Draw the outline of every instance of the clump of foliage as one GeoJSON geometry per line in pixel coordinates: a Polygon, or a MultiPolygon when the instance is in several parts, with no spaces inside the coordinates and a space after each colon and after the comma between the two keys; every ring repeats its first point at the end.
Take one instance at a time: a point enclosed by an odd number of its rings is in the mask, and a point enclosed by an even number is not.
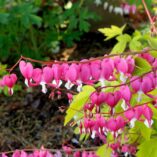
{"type": "Polygon", "coordinates": [[[8,59],[13,60],[18,58],[21,54],[27,56],[34,58],[41,58],[45,52],[48,53],[58,52],[59,47],[61,42],[65,43],[68,46],[72,46],[75,40],[79,40],[81,35],[85,32],[89,31],[90,27],[89,19],[95,19],[95,14],[89,11],[87,7],[85,7],[83,1],[70,2],[62,1],[55,1],[47,0],[49,1],[35,0],[29,1],[25,0],[21,1],[11,0],[13,1],[4,0],[0,0],[0,28],[1,32],[0,37],[0,57],[2,61],[6,61],[8,59]]]}
{"type": "MultiPolygon", "coordinates": [[[[39,155],[40,157],[45,156],[60,156],[63,151],[67,156],[82,157],[112,157],[127,156],[148,157],[146,156],[156,157],[157,151],[157,109],[156,105],[157,101],[157,35],[157,29],[144,0],[142,0],[143,3],[151,24],[149,32],[143,34],[139,31],[135,31],[132,36],[123,32],[125,26],[120,27],[112,26],[109,28],[104,28],[99,30],[106,36],[106,41],[116,36],[117,42],[110,55],[106,55],[101,57],[88,59],[80,61],[69,61],[65,62],[59,61],[52,61],[48,62],[35,60],[27,57],[21,56],[17,63],[12,68],[8,69],[9,74],[4,75],[0,80],[0,88],[7,88],[10,95],[13,95],[14,90],[14,86],[17,82],[18,78],[16,74],[12,72],[18,64],[22,76],[27,87],[33,87],[40,86],[43,93],[48,93],[46,92],[51,89],[50,96],[52,98],[56,95],[60,95],[66,91],[70,104],[70,105],[66,112],[64,125],[68,125],[70,123],[75,130],[76,134],[80,135],[80,141],[85,141],[89,138],[101,140],[102,146],[98,145],[95,147],[77,149],[64,145],[60,151],[52,150],[55,153],[50,153],[48,149],[42,148],[38,150],[31,149],[32,153],[27,154],[24,150],[13,152],[13,156],[34,156],[39,155]],[[43,65],[42,68],[34,67],[33,62],[39,63],[43,65]],[[74,85],[75,87],[76,91],[72,90],[74,85]]],[[[8,152],[3,153],[3,157],[6,157],[8,152]]]]}

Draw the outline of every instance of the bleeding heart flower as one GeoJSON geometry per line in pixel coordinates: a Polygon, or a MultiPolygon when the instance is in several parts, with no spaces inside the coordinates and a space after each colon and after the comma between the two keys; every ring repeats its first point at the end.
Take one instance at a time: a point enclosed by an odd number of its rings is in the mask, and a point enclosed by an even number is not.
{"type": "Polygon", "coordinates": [[[97,131],[102,131],[102,129],[106,127],[107,123],[103,116],[99,115],[101,114],[96,114],[95,126],[97,129],[97,131]]]}
{"type": "Polygon", "coordinates": [[[67,84],[66,82],[65,86],[68,90],[69,89],[75,84],[76,84],[77,80],[78,82],[80,72],[80,68],[78,64],[71,64],[69,67],[69,68],[66,72],[65,76],[67,80],[67,84]]]}
{"type": "Polygon", "coordinates": [[[94,79],[94,81],[98,81],[100,79],[101,71],[101,66],[100,68],[101,64],[101,61],[99,60],[95,60],[97,61],[93,61],[90,63],[90,67],[92,79],[94,79]]]}
{"type": "Polygon", "coordinates": [[[124,120],[121,116],[117,116],[116,118],[117,126],[118,129],[122,129],[125,125],[126,124],[124,120]]]}
{"type": "Polygon", "coordinates": [[[13,157],[20,157],[21,155],[20,151],[19,150],[15,150],[12,156],[13,157]]]}
{"type": "Polygon", "coordinates": [[[106,98],[106,94],[103,92],[93,92],[90,97],[91,103],[96,105],[99,106],[103,103],[105,102],[106,98]]]}
{"type": "Polygon", "coordinates": [[[4,85],[8,87],[8,92],[11,96],[13,93],[13,87],[15,84],[17,80],[17,78],[16,74],[9,74],[11,75],[6,75],[3,77],[3,81],[2,81],[4,85]]]}
{"type": "Polygon", "coordinates": [[[135,64],[135,60],[130,56],[129,55],[126,59],[126,61],[128,65],[128,69],[127,73],[130,74],[132,74],[133,70],[134,72],[135,64]]]}
{"type": "Polygon", "coordinates": [[[144,76],[142,79],[141,88],[144,93],[150,92],[154,87],[153,81],[151,77],[147,76],[144,76]]]}
{"type": "Polygon", "coordinates": [[[42,81],[46,83],[52,83],[53,78],[54,76],[54,72],[53,74],[54,71],[55,70],[50,67],[47,66],[43,68],[42,81]]]}
{"type": "Polygon", "coordinates": [[[106,60],[106,58],[102,60],[101,65],[101,76],[103,79],[110,80],[111,78],[112,76],[113,78],[114,64],[114,63],[112,59],[108,58],[106,60]]]}
{"type": "Polygon", "coordinates": [[[52,68],[53,70],[53,74],[54,80],[53,84],[56,84],[56,87],[59,87],[62,83],[61,79],[62,75],[62,68],[60,64],[53,64],[52,68]]]}
{"type": "Polygon", "coordinates": [[[61,78],[62,80],[67,81],[69,80],[66,78],[66,74],[69,69],[69,65],[67,63],[63,63],[61,66],[61,72],[62,70],[61,78]]]}
{"type": "Polygon", "coordinates": [[[115,106],[121,98],[121,93],[118,91],[117,91],[113,93],[107,93],[106,103],[112,108],[115,107],[115,106]]]}
{"type": "Polygon", "coordinates": [[[130,102],[131,97],[132,95],[129,87],[127,86],[121,86],[120,91],[122,97],[126,102],[130,102]]]}
{"type": "Polygon", "coordinates": [[[111,117],[107,122],[107,128],[111,131],[116,132],[118,129],[117,123],[116,119],[115,119],[111,117]]]}
{"type": "MultiPolygon", "coordinates": [[[[88,84],[92,83],[91,82],[90,80],[91,74],[90,67],[89,63],[83,63],[81,64],[80,65],[80,78],[81,82],[88,84]]],[[[87,60],[83,60],[82,62],[86,61],[87,60]]]]}
{"type": "Polygon", "coordinates": [[[135,108],[135,117],[138,121],[139,120],[143,113],[143,106],[139,106],[135,108]]]}
{"type": "Polygon", "coordinates": [[[40,84],[42,77],[42,70],[40,68],[37,68],[33,69],[32,80],[33,78],[33,80],[37,85],[40,84]]]}
{"type": "Polygon", "coordinates": [[[117,65],[116,63],[116,68],[118,71],[124,73],[122,74],[126,74],[128,71],[128,65],[126,60],[122,58],[121,58],[118,63],[117,65]]]}
{"type": "Polygon", "coordinates": [[[30,83],[30,81],[31,77],[32,79],[33,71],[33,67],[31,63],[30,62],[26,63],[26,62],[22,60],[21,62],[20,60],[19,67],[22,74],[25,78],[25,83],[28,87],[30,83]]]}
{"type": "Polygon", "coordinates": [[[153,121],[152,122],[153,113],[151,109],[146,105],[144,105],[143,108],[143,114],[146,119],[146,121],[144,122],[148,128],[149,127],[152,125],[153,121]]]}
{"type": "Polygon", "coordinates": [[[131,85],[134,91],[136,92],[140,90],[141,88],[141,78],[140,78],[137,76],[133,76],[131,80],[131,85]]]}
{"type": "Polygon", "coordinates": [[[73,157],[81,157],[81,152],[80,151],[76,151],[75,153],[74,151],[73,157]]]}
{"type": "Polygon", "coordinates": [[[125,117],[129,120],[129,121],[135,117],[135,111],[132,109],[130,109],[124,112],[125,117]]]}

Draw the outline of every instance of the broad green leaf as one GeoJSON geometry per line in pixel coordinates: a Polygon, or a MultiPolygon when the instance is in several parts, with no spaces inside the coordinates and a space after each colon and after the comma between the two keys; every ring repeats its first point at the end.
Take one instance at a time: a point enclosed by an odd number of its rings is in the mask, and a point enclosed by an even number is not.
{"type": "Polygon", "coordinates": [[[129,130],[130,136],[129,134],[130,142],[134,142],[138,140],[136,139],[141,140],[143,139],[141,139],[142,138],[138,139],[141,134],[144,140],[145,138],[145,140],[149,140],[151,136],[152,130],[152,129],[147,127],[143,122],[137,121],[135,122],[135,126],[129,130]]]}
{"type": "Polygon", "coordinates": [[[8,22],[9,13],[0,13],[0,23],[5,24],[9,23],[8,22]]]}
{"type": "Polygon", "coordinates": [[[112,148],[111,150],[111,148],[107,146],[107,144],[104,145],[99,147],[96,153],[99,157],[111,157],[112,148]]]}
{"type": "Polygon", "coordinates": [[[31,13],[30,18],[33,24],[35,24],[39,26],[41,26],[42,18],[36,15],[32,14],[31,13]]]}
{"type": "Polygon", "coordinates": [[[137,157],[157,157],[157,138],[153,138],[155,139],[151,139],[140,144],[138,148],[138,152],[136,154],[137,157]]]}
{"type": "Polygon", "coordinates": [[[135,60],[135,64],[136,66],[133,74],[136,75],[140,76],[152,70],[150,69],[152,68],[150,64],[149,65],[149,61],[148,63],[145,59],[138,57],[136,57],[135,60]]]}
{"type": "Polygon", "coordinates": [[[157,49],[157,38],[155,38],[149,37],[148,40],[148,42],[151,48],[156,49],[157,49]]]}
{"type": "Polygon", "coordinates": [[[112,54],[119,53],[117,54],[123,53],[126,48],[127,44],[131,39],[131,37],[127,34],[123,34],[125,35],[121,35],[116,38],[118,41],[118,42],[113,48],[111,52],[111,54],[112,54]]]}
{"type": "Polygon", "coordinates": [[[141,50],[142,49],[142,45],[140,41],[139,42],[139,37],[135,37],[130,41],[129,46],[130,50],[134,50],[133,51],[137,50],[141,50]]]}
{"type": "Polygon", "coordinates": [[[84,86],[82,92],[81,92],[77,95],[75,96],[73,101],[70,105],[67,111],[66,110],[66,114],[64,124],[65,125],[71,120],[78,111],[82,109],[83,105],[87,102],[91,93],[95,91],[95,88],[91,86],[84,86]]]}
{"type": "Polygon", "coordinates": [[[111,28],[101,28],[97,30],[104,34],[107,38],[104,40],[108,40],[118,35],[121,35],[125,27],[125,25],[121,27],[119,27],[112,25],[111,28]]]}
{"type": "Polygon", "coordinates": [[[141,122],[137,121],[136,123],[136,127],[140,129],[141,135],[146,139],[144,140],[149,140],[151,135],[152,129],[147,127],[143,122],[141,122]]]}
{"type": "Polygon", "coordinates": [[[153,50],[148,52],[155,58],[157,58],[157,51],[153,50]]]}

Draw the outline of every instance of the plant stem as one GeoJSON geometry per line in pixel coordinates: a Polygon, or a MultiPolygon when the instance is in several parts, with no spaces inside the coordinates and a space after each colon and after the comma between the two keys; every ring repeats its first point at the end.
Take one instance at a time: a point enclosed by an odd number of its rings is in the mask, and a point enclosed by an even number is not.
{"type": "Polygon", "coordinates": [[[143,5],[145,9],[147,15],[149,19],[151,25],[153,29],[153,30],[157,36],[157,30],[154,23],[149,11],[145,2],[145,0],[142,0],[143,5]]]}

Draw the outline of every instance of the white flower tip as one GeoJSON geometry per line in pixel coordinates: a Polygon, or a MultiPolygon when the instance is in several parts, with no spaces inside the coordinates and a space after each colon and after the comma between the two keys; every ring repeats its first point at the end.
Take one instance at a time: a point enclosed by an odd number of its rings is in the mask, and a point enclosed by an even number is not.
{"type": "Polygon", "coordinates": [[[124,111],[128,109],[128,107],[123,99],[121,106],[122,107],[124,111]]]}
{"type": "Polygon", "coordinates": [[[146,125],[149,129],[153,123],[153,120],[150,121],[150,122],[146,119],[144,122],[145,126],[146,125]]]}
{"type": "Polygon", "coordinates": [[[130,128],[133,128],[135,125],[136,118],[133,118],[130,122],[130,128]]]}
{"type": "Polygon", "coordinates": [[[46,83],[44,82],[39,83],[41,84],[42,88],[42,91],[45,95],[47,92],[46,83]]]}
{"type": "Polygon", "coordinates": [[[139,91],[138,92],[137,102],[140,102],[142,100],[142,96],[143,92],[141,90],[139,91]]]}
{"type": "Polygon", "coordinates": [[[74,84],[73,84],[68,80],[66,84],[65,83],[65,87],[69,90],[73,87],[74,84]]]}
{"type": "Polygon", "coordinates": [[[96,131],[92,131],[91,138],[94,139],[96,134],[96,131]]]}
{"type": "Polygon", "coordinates": [[[79,86],[78,84],[77,91],[80,92],[82,91],[82,84],[80,84],[79,86]]]}
{"type": "Polygon", "coordinates": [[[120,72],[120,79],[124,84],[126,82],[127,78],[124,74],[125,73],[120,72]]]}
{"type": "Polygon", "coordinates": [[[101,87],[105,87],[105,79],[104,78],[100,78],[99,80],[101,84],[101,87]]]}
{"type": "Polygon", "coordinates": [[[25,83],[27,87],[29,87],[28,80],[29,79],[25,79],[25,83]]]}

